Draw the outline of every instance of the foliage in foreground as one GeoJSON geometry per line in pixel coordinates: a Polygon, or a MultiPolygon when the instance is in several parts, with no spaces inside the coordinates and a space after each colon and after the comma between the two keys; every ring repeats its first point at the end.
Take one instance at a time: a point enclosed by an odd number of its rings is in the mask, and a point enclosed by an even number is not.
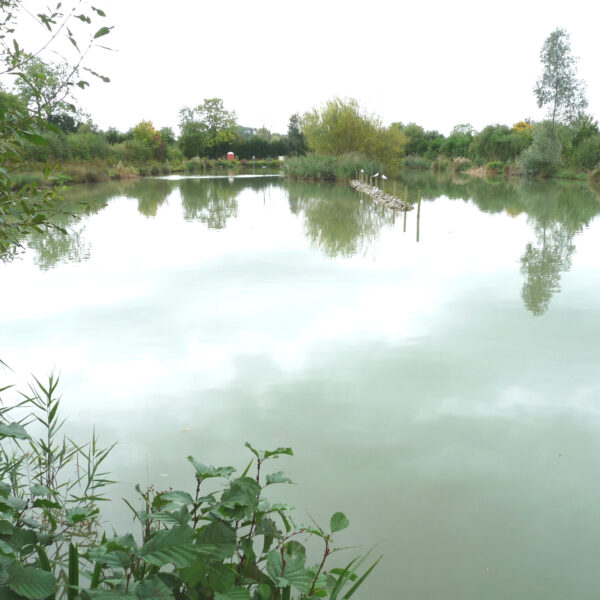
{"type": "Polygon", "coordinates": [[[104,499],[102,488],[111,482],[98,470],[111,450],[98,448],[96,439],[83,447],[67,438],[60,439],[59,399],[56,395],[58,380],[52,376],[45,387],[38,380],[19,407],[33,409],[26,422],[35,421],[43,433],[38,439],[31,436],[21,422],[10,421],[11,409],[0,409],[0,597],[9,600],[75,599],[180,600],[284,600],[294,598],[350,598],[377,564],[379,558],[359,576],[356,572],[364,559],[355,558],[343,568],[325,569],[328,559],[335,551],[333,536],[350,524],[343,512],[333,514],[326,529],[314,523],[307,527],[294,524],[289,505],[269,502],[262,494],[268,486],[291,483],[282,471],[264,473],[268,462],[293,453],[289,447],[262,452],[246,444],[254,458],[238,477],[233,466],[209,467],[188,456],[196,480],[193,492],[136,488],[142,500],[140,509],[128,503],[141,527],[141,536],[127,535],[100,536],[98,503],[104,499]],[[314,565],[308,558],[304,538],[320,538],[324,551],[314,565]],[[219,492],[205,490],[207,480],[219,478],[225,483],[219,492]]]}

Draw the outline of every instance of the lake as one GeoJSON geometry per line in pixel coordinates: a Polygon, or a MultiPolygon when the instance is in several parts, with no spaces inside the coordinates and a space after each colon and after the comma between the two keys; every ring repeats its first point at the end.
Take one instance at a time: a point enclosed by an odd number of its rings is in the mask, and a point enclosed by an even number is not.
{"type": "Polygon", "coordinates": [[[15,371],[1,377],[24,386],[31,376],[59,372],[68,433],[85,442],[94,428],[104,444],[119,440],[108,465],[118,483],[103,514],[121,530],[132,526],[119,497],[132,496],[134,484],[193,489],[193,473],[184,457],[191,455],[205,463],[245,468],[250,456],[243,442],[264,448],[291,446],[296,454],[273,464],[273,471],[282,469],[299,485],[278,487],[270,496],[295,504],[300,522],[311,516],[326,524],[333,511],[345,511],[352,524],[337,540],[343,545],[359,544],[385,557],[362,588],[360,598],[427,600],[597,598],[600,582],[600,193],[580,184],[505,182],[410,173],[387,186],[414,202],[422,189],[421,215],[386,210],[346,186],[289,182],[276,176],[167,177],[73,187],[66,197],[90,205],[80,220],[63,219],[71,234],[32,235],[20,260],[0,266],[0,356],[15,371]]]}

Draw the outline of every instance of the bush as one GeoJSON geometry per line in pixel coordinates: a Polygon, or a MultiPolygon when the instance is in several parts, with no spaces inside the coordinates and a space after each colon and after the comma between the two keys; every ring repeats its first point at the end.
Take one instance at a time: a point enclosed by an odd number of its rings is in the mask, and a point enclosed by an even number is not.
{"type": "Polygon", "coordinates": [[[457,172],[461,172],[466,170],[471,167],[472,163],[468,158],[461,157],[457,157],[452,160],[450,167],[452,171],[457,172]]]}
{"type": "Polygon", "coordinates": [[[409,169],[430,169],[433,161],[429,159],[422,156],[411,155],[404,158],[402,162],[402,167],[409,169]]]}
{"type": "Polygon", "coordinates": [[[289,178],[329,181],[357,178],[362,170],[367,176],[383,172],[383,165],[377,161],[371,160],[359,154],[352,153],[337,157],[310,155],[287,158],[283,163],[283,172],[289,178]]]}
{"type": "Polygon", "coordinates": [[[359,577],[357,572],[363,560],[352,559],[345,568],[325,569],[328,557],[339,549],[333,546],[335,535],[350,524],[342,512],[334,512],[327,527],[295,525],[287,505],[269,501],[262,495],[267,486],[293,483],[281,471],[266,473],[267,465],[280,457],[293,454],[291,448],[281,447],[266,452],[245,444],[254,458],[238,478],[233,467],[211,467],[188,457],[194,475],[192,492],[171,490],[157,492],[152,486],[144,491],[137,487],[141,502],[139,510],[126,501],[142,528],[142,538],[137,540],[132,534],[101,536],[98,503],[103,498],[103,488],[112,483],[101,469],[112,447],[100,448],[95,437],[86,446],[58,436],[62,424],[56,392],[58,381],[53,376],[45,387],[38,382],[21,406],[26,405],[43,430],[39,440],[34,440],[20,423],[9,420],[11,408],[0,408],[0,436],[3,452],[0,456],[0,507],[3,513],[0,552],[1,571],[0,594],[7,598],[33,600],[55,598],[162,600],[206,599],[273,600],[296,597],[350,598],[378,563],[378,558],[359,577]],[[323,551],[314,564],[308,557],[303,538],[320,540],[323,551]],[[207,479],[220,479],[225,482],[220,492],[204,492],[207,479]]]}
{"type": "Polygon", "coordinates": [[[451,160],[447,157],[443,155],[439,155],[432,163],[430,168],[434,171],[445,171],[449,169],[451,164],[451,160]]]}
{"type": "Polygon", "coordinates": [[[503,173],[505,169],[505,164],[501,161],[491,161],[486,164],[485,168],[486,174],[497,175],[503,173]]]}
{"type": "Polygon", "coordinates": [[[522,174],[528,177],[540,176],[545,177],[550,177],[556,173],[561,163],[561,158],[562,146],[558,137],[556,129],[553,123],[548,121],[544,121],[535,125],[533,129],[533,141],[531,145],[522,152],[519,160],[519,164],[522,174]]]}
{"type": "Polygon", "coordinates": [[[185,168],[186,172],[191,173],[195,173],[206,169],[206,161],[198,157],[194,157],[190,159],[185,163],[185,168]]]}
{"type": "Polygon", "coordinates": [[[573,161],[575,166],[581,167],[587,169],[593,169],[600,164],[600,134],[597,134],[584,140],[573,149],[573,161]]]}
{"type": "Polygon", "coordinates": [[[600,183],[600,165],[590,172],[589,177],[590,181],[594,183],[600,183]]]}

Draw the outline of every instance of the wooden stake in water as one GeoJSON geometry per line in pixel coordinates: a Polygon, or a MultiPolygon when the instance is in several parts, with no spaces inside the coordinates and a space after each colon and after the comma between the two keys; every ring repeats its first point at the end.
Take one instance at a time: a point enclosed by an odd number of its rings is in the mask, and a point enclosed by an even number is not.
{"type": "Polygon", "coordinates": [[[404,195],[404,204],[405,208],[404,213],[404,225],[403,232],[406,232],[407,215],[408,199],[408,186],[405,186],[404,195]]]}
{"type": "Polygon", "coordinates": [[[422,193],[421,190],[418,190],[418,196],[417,217],[417,228],[416,241],[419,242],[420,234],[420,221],[421,201],[421,197],[422,193]]]}

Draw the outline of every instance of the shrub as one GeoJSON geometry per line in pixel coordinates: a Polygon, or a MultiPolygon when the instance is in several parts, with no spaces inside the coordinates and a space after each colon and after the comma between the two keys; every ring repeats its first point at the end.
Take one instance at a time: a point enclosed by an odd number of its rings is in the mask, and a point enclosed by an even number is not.
{"type": "Polygon", "coordinates": [[[594,183],[600,183],[600,165],[590,172],[589,177],[590,181],[594,183]]]}
{"type": "Polygon", "coordinates": [[[468,158],[460,157],[455,157],[452,161],[450,166],[451,170],[457,172],[461,172],[466,170],[471,167],[472,163],[468,158]]]}
{"type": "Polygon", "coordinates": [[[485,168],[486,174],[497,175],[504,172],[505,166],[502,161],[491,161],[486,164],[485,168]]]}
{"type": "Polygon", "coordinates": [[[439,155],[432,163],[430,168],[434,171],[445,171],[449,169],[451,164],[451,160],[447,157],[443,155],[439,155]]]}
{"type": "Polygon", "coordinates": [[[194,481],[192,491],[140,489],[141,509],[126,501],[141,526],[142,536],[138,540],[130,533],[100,537],[98,500],[103,499],[103,488],[112,482],[100,470],[112,447],[100,448],[95,437],[85,447],[59,435],[62,424],[56,392],[58,380],[51,377],[48,385],[37,384],[23,404],[34,410],[32,416],[43,428],[42,436],[35,441],[20,423],[9,420],[11,408],[0,408],[0,438],[4,452],[0,456],[0,507],[3,513],[0,552],[1,569],[0,592],[5,598],[36,600],[59,598],[162,600],[202,599],[277,600],[296,597],[350,598],[378,563],[378,558],[359,577],[357,571],[364,559],[352,559],[345,568],[325,569],[329,556],[340,549],[334,546],[335,535],[350,524],[342,512],[334,512],[326,528],[313,522],[307,526],[296,525],[287,505],[268,501],[262,493],[269,486],[293,483],[282,471],[265,473],[271,461],[294,453],[287,446],[264,452],[246,444],[254,458],[238,478],[233,467],[209,467],[189,456],[194,481]],[[303,538],[321,540],[323,551],[314,564],[308,558],[303,538]],[[210,478],[224,480],[222,491],[205,493],[203,483],[210,478]]]}
{"type": "Polygon", "coordinates": [[[411,155],[404,158],[402,162],[402,167],[409,169],[430,169],[433,161],[427,158],[420,156],[411,155]]]}
{"type": "Polygon", "coordinates": [[[334,181],[338,179],[346,179],[357,178],[362,170],[367,176],[383,171],[383,165],[377,161],[371,160],[359,154],[352,153],[337,157],[312,155],[290,157],[284,161],[282,166],[284,174],[291,178],[330,181],[334,181]]]}
{"type": "Polygon", "coordinates": [[[185,163],[185,170],[189,173],[193,173],[207,169],[206,168],[206,161],[198,157],[194,157],[190,159],[185,163]]]}
{"type": "Polygon", "coordinates": [[[519,160],[521,171],[526,177],[532,177],[537,176],[548,177],[554,175],[560,166],[562,147],[555,126],[550,121],[545,121],[535,125],[533,129],[533,143],[521,153],[519,160]]]}
{"type": "Polygon", "coordinates": [[[573,155],[573,159],[575,166],[581,167],[587,169],[593,169],[600,164],[600,134],[596,134],[584,140],[574,148],[573,155]]]}

